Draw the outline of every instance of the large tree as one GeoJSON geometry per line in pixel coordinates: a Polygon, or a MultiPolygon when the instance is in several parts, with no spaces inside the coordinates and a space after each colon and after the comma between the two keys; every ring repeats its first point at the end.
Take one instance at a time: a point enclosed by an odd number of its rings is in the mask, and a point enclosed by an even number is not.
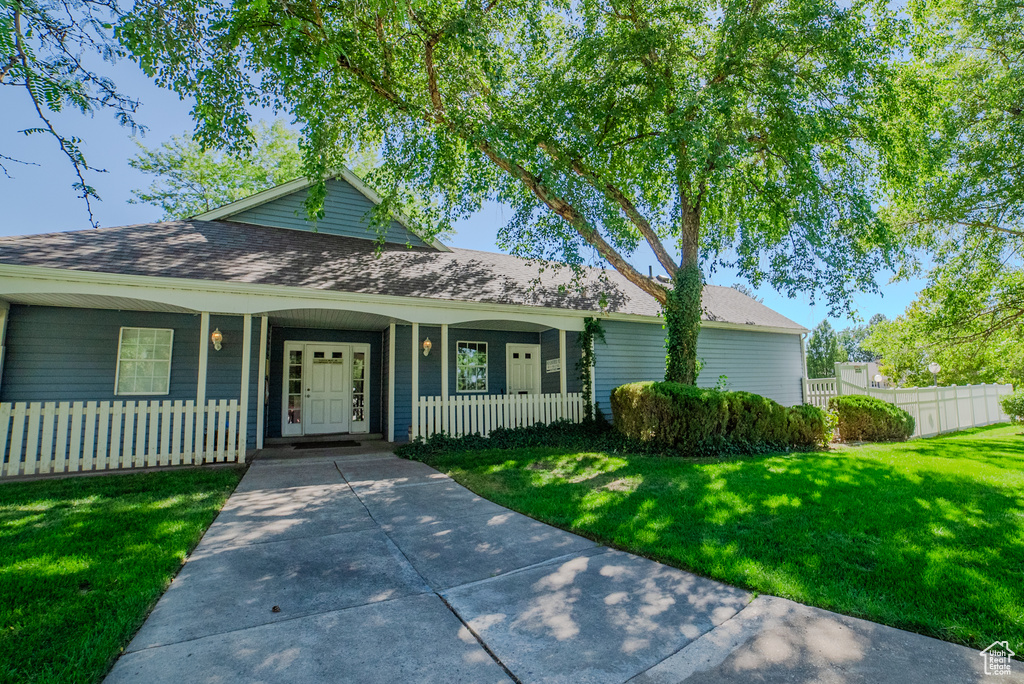
{"type": "Polygon", "coordinates": [[[153,204],[163,210],[162,220],[183,219],[232,202],[302,175],[302,161],[298,133],[290,129],[280,120],[270,124],[260,122],[251,127],[252,147],[245,152],[232,154],[204,148],[191,134],[176,136],[154,148],[147,148],[139,141],[140,153],[129,160],[129,166],[156,177],[148,188],[133,190],[134,199],[129,202],[153,204]]]}
{"type": "Polygon", "coordinates": [[[694,383],[703,273],[731,264],[755,287],[765,280],[789,296],[801,291],[822,292],[833,310],[845,308],[852,289],[875,289],[873,273],[889,264],[894,240],[873,212],[872,195],[876,159],[871,146],[876,132],[868,111],[882,99],[897,29],[882,3],[811,0],[624,1],[416,0],[400,3],[381,0],[224,2],[217,0],[141,3],[119,34],[155,80],[197,98],[198,135],[205,143],[228,144],[245,139],[249,104],[272,102],[301,121],[308,143],[306,171],[323,175],[349,147],[380,144],[383,163],[370,177],[386,199],[380,211],[391,210],[400,188],[432,198],[416,220],[437,231],[491,199],[512,205],[516,215],[500,235],[501,245],[520,255],[583,265],[593,253],[661,303],[667,323],[667,379],[694,383]],[[673,280],[668,287],[636,270],[628,258],[645,244],[673,280]]]}
{"type": "MultiPolygon", "coordinates": [[[[91,65],[98,59],[111,62],[124,55],[121,47],[113,37],[113,24],[123,15],[115,0],[0,0],[0,85],[6,93],[3,106],[8,121],[14,121],[15,92],[20,91],[36,125],[20,130],[27,135],[41,134],[52,138],[77,175],[73,187],[85,203],[91,224],[97,226],[91,203],[100,196],[88,180],[89,171],[103,171],[92,166],[82,148],[82,140],[56,124],[54,115],[69,108],[91,115],[104,110],[112,112],[121,124],[137,131],[141,129],[133,118],[139,102],[118,89],[113,81],[91,65]]],[[[32,160],[15,158],[0,152],[0,172],[10,178],[11,164],[32,164],[32,160]]]]}

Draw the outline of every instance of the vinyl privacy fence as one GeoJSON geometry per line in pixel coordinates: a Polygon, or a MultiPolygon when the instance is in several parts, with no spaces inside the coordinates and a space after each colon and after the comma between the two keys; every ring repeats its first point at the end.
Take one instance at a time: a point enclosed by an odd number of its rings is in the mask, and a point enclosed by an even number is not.
{"type": "Polygon", "coordinates": [[[915,419],[915,437],[926,437],[948,432],[1010,421],[1009,416],[1004,413],[999,400],[1013,391],[1012,385],[983,384],[979,385],[908,388],[892,388],[874,387],[867,375],[867,364],[837,364],[837,378],[804,380],[804,402],[827,409],[829,399],[835,396],[856,394],[871,396],[893,404],[906,411],[915,419]]]}
{"type": "Polygon", "coordinates": [[[22,475],[71,473],[172,465],[189,465],[216,462],[244,461],[246,445],[246,422],[237,400],[211,400],[199,408],[193,401],[164,401],[17,402],[0,404],[0,478],[22,475]]]}

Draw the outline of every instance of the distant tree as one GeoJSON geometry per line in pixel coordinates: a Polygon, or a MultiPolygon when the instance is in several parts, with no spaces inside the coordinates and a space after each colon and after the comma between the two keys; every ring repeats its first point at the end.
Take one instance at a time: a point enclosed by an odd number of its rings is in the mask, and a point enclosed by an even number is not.
{"type": "Polygon", "coordinates": [[[184,219],[243,198],[302,175],[302,161],[298,133],[288,128],[279,120],[270,125],[260,122],[251,127],[253,143],[249,153],[227,153],[206,149],[190,134],[175,136],[153,149],[137,143],[141,152],[129,160],[130,167],[157,178],[145,189],[134,189],[132,203],[152,204],[163,211],[162,220],[184,219]]]}
{"type": "Polygon", "coordinates": [[[754,290],[745,284],[741,283],[734,283],[731,287],[749,297],[762,304],[765,298],[759,297],[754,290]]]}
{"type": "Polygon", "coordinates": [[[836,335],[838,344],[845,352],[848,362],[870,362],[879,360],[878,354],[864,347],[864,342],[878,323],[887,321],[886,317],[880,313],[872,316],[868,324],[851,326],[838,331],[836,335]]]}
{"type": "MultiPolygon", "coordinates": [[[[142,130],[133,118],[139,102],[117,89],[116,85],[101,73],[86,66],[90,58],[98,55],[104,61],[112,63],[125,54],[113,37],[112,25],[123,15],[115,0],[0,0],[0,87],[22,91],[31,114],[39,124],[21,131],[27,135],[40,134],[52,138],[77,174],[73,187],[84,200],[90,223],[97,227],[91,200],[100,198],[97,191],[87,180],[88,172],[103,172],[92,166],[83,152],[81,139],[68,133],[53,122],[53,115],[70,108],[89,115],[102,110],[111,111],[120,123],[134,130],[142,130]]],[[[0,152],[0,173],[10,178],[10,164],[33,164],[30,160],[13,158],[0,152]]],[[[16,100],[6,95],[3,100],[4,121],[12,122],[16,100]]]]}
{"type": "Polygon", "coordinates": [[[943,307],[934,300],[950,297],[972,299],[977,292],[973,287],[953,288],[937,288],[933,285],[925,289],[899,318],[876,325],[862,345],[880,358],[881,372],[901,386],[925,386],[933,384],[933,377],[926,367],[933,361],[940,363],[939,382],[945,384],[1011,383],[1016,386],[1024,382],[1024,325],[1008,323],[993,330],[987,316],[991,314],[993,303],[976,302],[968,307],[974,314],[957,317],[956,323],[944,321],[944,315],[935,315],[943,307]]]}
{"type": "Polygon", "coordinates": [[[806,349],[808,378],[820,378],[835,377],[834,363],[846,361],[846,354],[844,349],[839,345],[836,333],[828,321],[824,320],[813,331],[808,341],[806,349]]]}

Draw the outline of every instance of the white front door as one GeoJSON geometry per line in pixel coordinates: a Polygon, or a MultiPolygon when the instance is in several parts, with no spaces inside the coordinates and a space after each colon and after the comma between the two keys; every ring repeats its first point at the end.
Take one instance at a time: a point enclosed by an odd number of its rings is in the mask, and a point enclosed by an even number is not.
{"type": "Polygon", "coordinates": [[[368,431],[369,409],[367,398],[368,380],[369,346],[364,344],[349,344],[298,342],[285,342],[284,387],[282,426],[282,436],[289,436],[368,431]]]}
{"type": "Polygon", "coordinates": [[[541,345],[521,344],[506,344],[507,375],[507,394],[541,394],[541,345]]]}
{"type": "Polygon", "coordinates": [[[348,432],[350,415],[348,393],[348,376],[351,363],[349,346],[333,344],[306,344],[304,354],[306,367],[304,369],[305,396],[303,401],[305,418],[304,425],[304,434],[318,434],[348,432]]]}

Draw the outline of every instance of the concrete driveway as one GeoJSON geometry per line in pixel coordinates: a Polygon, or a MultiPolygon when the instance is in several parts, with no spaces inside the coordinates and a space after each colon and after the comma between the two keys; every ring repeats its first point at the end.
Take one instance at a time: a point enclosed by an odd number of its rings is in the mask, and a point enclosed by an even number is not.
{"type": "Polygon", "coordinates": [[[265,682],[619,682],[673,684],[680,682],[925,682],[929,684],[1024,680],[1020,677],[985,677],[978,651],[771,597],[754,598],[745,591],[608,548],[525,517],[479,497],[427,466],[382,453],[344,454],[324,450],[296,460],[257,460],[106,680],[107,684],[206,682],[222,684],[265,682]]]}

